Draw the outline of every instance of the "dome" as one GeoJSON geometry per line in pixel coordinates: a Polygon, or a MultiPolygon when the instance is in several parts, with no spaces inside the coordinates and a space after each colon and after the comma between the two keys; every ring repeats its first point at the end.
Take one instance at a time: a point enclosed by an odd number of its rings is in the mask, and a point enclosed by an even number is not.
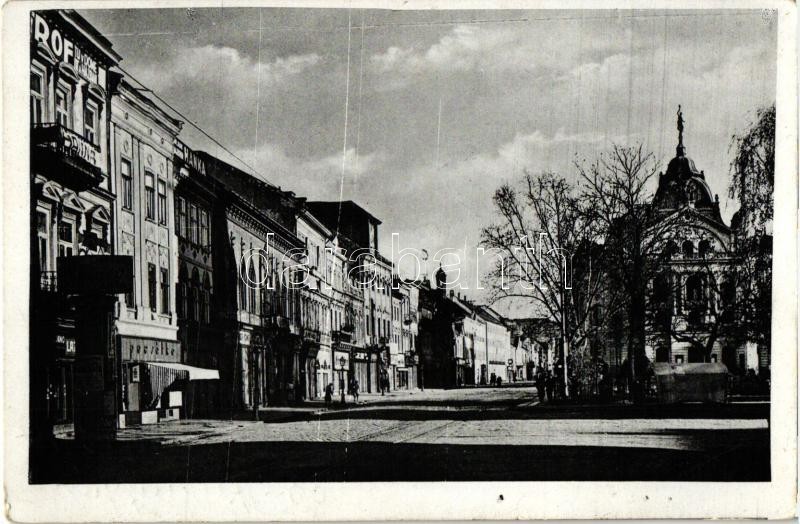
{"type": "Polygon", "coordinates": [[[677,149],[677,155],[669,162],[666,173],[668,177],[683,179],[683,178],[698,177],[704,178],[704,175],[697,169],[693,160],[689,157],[685,155],[685,149],[680,145],[677,149]]]}

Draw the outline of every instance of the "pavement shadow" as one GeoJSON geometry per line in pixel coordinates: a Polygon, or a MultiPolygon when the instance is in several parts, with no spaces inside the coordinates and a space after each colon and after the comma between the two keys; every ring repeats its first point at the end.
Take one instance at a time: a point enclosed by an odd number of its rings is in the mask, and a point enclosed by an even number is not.
{"type": "Polygon", "coordinates": [[[480,481],[748,481],[770,481],[769,433],[762,431],[760,435],[746,434],[732,445],[730,441],[716,449],[696,451],[589,446],[468,445],[365,442],[241,442],[165,447],[143,442],[118,442],[87,446],[70,441],[56,441],[37,451],[37,460],[32,462],[31,483],[269,482],[480,481]]]}

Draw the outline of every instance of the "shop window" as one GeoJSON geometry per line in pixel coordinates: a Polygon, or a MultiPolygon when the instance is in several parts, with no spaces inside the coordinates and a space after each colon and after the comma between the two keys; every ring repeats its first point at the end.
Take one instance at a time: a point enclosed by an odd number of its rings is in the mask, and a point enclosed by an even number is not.
{"type": "Polygon", "coordinates": [[[148,264],[148,292],[149,306],[152,312],[157,311],[157,281],[156,266],[153,264],[148,264]]]}
{"type": "Polygon", "coordinates": [[[166,183],[162,180],[158,180],[158,220],[159,224],[163,225],[167,225],[167,206],[166,183]]]}
{"type": "Polygon", "coordinates": [[[122,158],[120,162],[120,169],[122,188],[122,206],[124,209],[131,210],[133,206],[133,186],[131,174],[131,164],[129,160],[122,158]]]}
{"type": "Polygon", "coordinates": [[[154,176],[150,171],[145,171],[145,204],[146,218],[150,220],[155,220],[155,197],[154,176]]]}
{"type": "Polygon", "coordinates": [[[161,279],[160,284],[160,290],[161,312],[163,314],[169,314],[169,290],[170,286],[168,269],[162,268],[161,267],[160,274],[161,279]]]}
{"type": "Polygon", "coordinates": [[[74,233],[75,223],[63,220],[59,222],[58,233],[58,253],[59,257],[66,257],[74,255],[74,233]]]}
{"type": "Polygon", "coordinates": [[[43,72],[38,70],[32,70],[31,73],[30,99],[31,123],[34,124],[43,122],[46,117],[45,77],[43,72]]]}
{"type": "Polygon", "coordinates": [[[55,97],[55,101],[56,121],[64,127],[71,128],[71,94],[69,89],[65,85],[60,85],[56,88],[55,97]]]}
{"type": "Polygon", "coordinates": [[[97,116],[98,112],[96,107],[91,104],[87,104],[84,110],[84,138],[93,145],[98,145],[97,132],[97,116]]]}

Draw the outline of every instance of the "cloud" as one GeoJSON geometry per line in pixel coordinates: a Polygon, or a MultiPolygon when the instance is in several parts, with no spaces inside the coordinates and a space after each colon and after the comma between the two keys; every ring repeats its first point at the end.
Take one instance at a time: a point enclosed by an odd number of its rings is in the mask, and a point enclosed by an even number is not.
{"type": "Polygon", "coordinates": [[[284,81],[320,63],[322,59],[317,53],[274,58],[270,61],[261,63],[241,54],[237,49],[221,46],[205,45],[197,47],[188,47],[176,49],[166,60],[145,68],[142,73],[152,87],[167,90],[177,85],[183,85],[189,82],[205,84],[210,81],[219,82],[219,88],[241,89],[241,85],[253,85],[259,77],[263,85],[270,85],[284,81]]]}

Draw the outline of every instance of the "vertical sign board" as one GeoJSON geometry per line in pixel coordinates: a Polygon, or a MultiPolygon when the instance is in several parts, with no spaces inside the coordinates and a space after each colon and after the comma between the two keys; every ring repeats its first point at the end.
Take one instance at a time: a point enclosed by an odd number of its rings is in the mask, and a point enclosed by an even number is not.
{"type": "Polygon", "coordinates": [[[79,440],[113,439],[116,426],[116,393],[118,389],[117,348],[113,336],[113,310],[116,300],[115,295],[128,292],[132,289],[133,275],[133,256],[85,255],[59,258],[57,264],[59,287],[64,293],[73,297],[76,324],[75,437],[79,440]]]}

